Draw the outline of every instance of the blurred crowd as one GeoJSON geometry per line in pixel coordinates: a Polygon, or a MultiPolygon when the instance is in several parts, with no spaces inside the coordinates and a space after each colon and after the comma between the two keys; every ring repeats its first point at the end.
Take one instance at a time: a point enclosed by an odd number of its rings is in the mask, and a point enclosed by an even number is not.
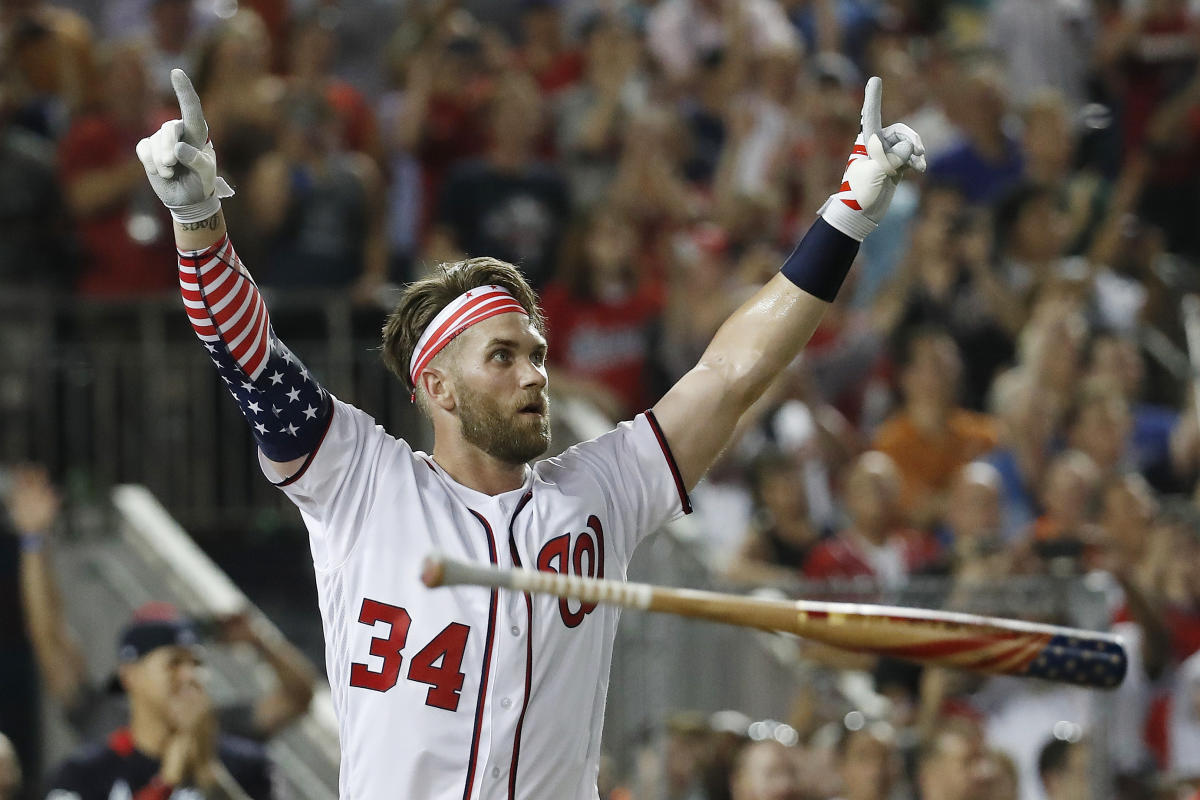
{"type": "Polygon", "coordinates": [[[788,585],[800,578],[902,586],[914,576],[942,576],[954,588],[946,603],[969,608],[973,587],[1028,576],[1105,576],[1108,618],[1128,640],[1135,660],[1101,737],[1078,691],[857,662],[892,701],[882,717],[798,715],[787,724],[682,716],[646,743],[668,757],[605,776],[602,797],[640,800],[1178,798],[1200,789],[1200,427],[1181,298],[1200,288],[1200,4],[1179,0],[417,0],[404,3],[320,0],[1,0],[0,22],[0,287],[106,299],[163,295],[175,280],[169,221],[147,187],[133,144],[175,114],[168,69],[185,67],[200,93],[221,167],[238,193],[223,204],[233,239],[262,286],[346,297],[365,313],[383,314],[391,287],[461,255],[493,255],[519,264],[539,292],[548,318],[553,387],[586,399],[617,420],[646,407],[693,364],[725,316],[774,273],[838,182],[855,135],[865,77],[884,78],[883,119],[913,126],[927,145],[928,175],[908,177],[807,350],[753,411],[738,440],[695,495],[710,564],[738,584],[788,585]]]}

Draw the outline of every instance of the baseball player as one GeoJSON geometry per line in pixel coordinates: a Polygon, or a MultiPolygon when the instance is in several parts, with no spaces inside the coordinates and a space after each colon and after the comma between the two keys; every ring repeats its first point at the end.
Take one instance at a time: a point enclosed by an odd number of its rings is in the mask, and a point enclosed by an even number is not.
{"type": "Polygon", "coordinates": [[[182,70],[171,73],[182,115],[136,146],[151,184],[174,217],[181,291],[193,328],[250,425],[258,446],[262,470],[298,507],[309,531],[326,643],[326,664],[342,740],[340,791],[347,798],[595,800],[602,724],[618,612],[612,608],[482,588],[426,589],[419,580],[422,558],[432,550],[466,561],[621,578],[640,539],[690,509],[688,494],[725,445],[741,415],[800,350],[833,299],[864,237],[876,227],[905,168],[925,168],[920,138],[904,125],[880,126],[880,81],[868,82],[861,135],[851,154],[843,184],[776,276],[725,322],[698,364],[650,410],[554,458],[537,461],[550,442],[544,325],[534,294],[515,267],[491,258],[468,258],[408,287],[383,329],[384,359],[434,426],[433,453],[416,452],[360,410],[332,396],[273,333],[265,303],[226,235],[220,200],[232,192],[219,176],[197,93],[182,70]]]}

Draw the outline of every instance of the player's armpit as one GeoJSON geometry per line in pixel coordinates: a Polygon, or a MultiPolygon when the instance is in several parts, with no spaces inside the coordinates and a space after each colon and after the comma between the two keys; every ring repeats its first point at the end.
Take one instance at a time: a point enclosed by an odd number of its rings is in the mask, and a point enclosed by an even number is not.
{"type": "Polygon", "coordinates": [[[725,321],[695,367],[680,379],[652,409],[672,451],[686,487],[692,489],[728,443],[740,419],[771,382],[797,355],[818,325],[829,304],[798,288],[783,275],[777,275],[725,321]]]}

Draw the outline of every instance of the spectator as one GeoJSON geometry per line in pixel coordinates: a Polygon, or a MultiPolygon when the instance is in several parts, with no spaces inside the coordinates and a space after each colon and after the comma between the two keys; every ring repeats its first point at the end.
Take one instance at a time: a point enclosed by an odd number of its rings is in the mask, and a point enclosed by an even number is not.
{"type": "Polygon", "coordinates": [[[1158,503],[1153,490],[1139,473],[1130,473],[1118,477],[1107,484],[1102,491],[1099,518],[1104,552],[1102,566],[1108,566],[1113,573],[1125,573],[1145,590],[1153,589],[1153,578],[1148,572],[1151,536],[1147,534],[1154,526],[1158,511],[1158,503]]]}
{"type": "Polygon", "coordinates": [[[883,587],[895,587],[903,583],[908,575],[929,563],[937,556],[937,544],[927,533],[898,527],[899,513],[900,480],[894,461],[884,453],[873,451],[862,455],[851,466],[842,491],[849,525],[834,537],[817,544],[805,564],[804,574],[813,579],[842,579],[871,576],[883,587]]]}
{"type": "Polygon", "coordinates": [[[560,232],[570,212],[569,190],[556,167],[536,160],[536,145],[542,133],[543,107],[535,85],[526,76],[510,75],[499,85],[490,109],[490,144],[486,157],[455,166],[442,189],[438,209],[438,227],[429,251],[436,257],[457,253],[472,255],[486,254],[517,264],[534,287],[540,289],[552,276],[560,243],[560,232]]]}
{"type": "Polygon", "coordinates": [[[986,461],[972,461],[960,470],[951,485],[948,498],[944,529],[947,547],[953,562],[967,561],[1004,548],[1001,535],[1002,509],[1000,503],[1002,479],[998,470],[986,461]]]}
{"type": "Polygon", "coordinates": [[[23,780],[20,763],[15,750],[10,740],[0,731],[0,800],[20,800],[23,780]]]}
{"type": "Polygon", "coordinates": [[[571,188],[573,205],[577,211],[590,211],[602,201],[615,175],[622,148],[621,134],[625,129],[629,116],[645,103],[645,88],[638,74],[639,53],[637,40],[618,18],[607,14],[595,14],[583,31],[584,73],[581,81],[558,95],[555,105],[556,129],[556,146],[571,188]]]}
{"type": "Polygon", "coordinates": [[[1050,457],[1052,442],[1057,427],[1052,395],[1037,390],[1028,375],[1014,371],[995,382],[995,406],[1001,425],[999,446],[982,456],[981,460],[996,468],[1001,478],[1002,532],[1005,539],[1011,541],[1024,533],[1037,515],[1037,500],[1036,491],[1050,457]]]}
{"type": "Polygon", "coordinates": [[[95,112],[78,117],[59,144],[59,170],[69,210],[76,219],[85,258],[77,283],[80,293],[93,296],[152,294],[174,288],[176,275],[162,265],[174,259],[167,215],[146,187],[144,168],[133,152],[137,141],[159,127],[144,66],[144,53],[134,45],[116,45],[102,57],[101,104],[95,112]]]}
{"type": "MultiPolygon", "coordinates": [[[[43,470],[32,468],[17,469],[7,503],[10,517],[21,539],[21,578],[22,604],[42,683],[60,705],[77,733],[99,736],[111,730],[115,711],[104,688],[88,684],[85,657],[66,624],[59,584],[47,551],[48,537],[58,523],[60,500],[43,470]]],[[[284,729],[307,711],[317,678],[304,656],[296,648],[246,614],[237,614],[215,620],[217,641],[230,645],[248,645],[273,672],[278,686],[252,703],[221,707],[217,712],[222,730],[264,742],[284,729]]],[[[0,727],[6,722],[0,713],[0,727]]]]}
{"type": "Polygon", "coordinates": [[[997,425],[991,417],[963,409],[958,404],[961,382],[961,362],[955,341],[941,329],[925,329],[912,333],[904,347],[899,380],[904,400],[902,409],[887,419],[876,434],[874,447],[890,456],[899,469],[902,481],[901,506],[908,519],[917,526],[929,525],[942,517],[945,510],[945,493],[959,468],[994,447],[998,440],[997,425]]]}
{"type": "Polygon", "coordinates": [[[783,583],[794,579],[801,573],[821,538],[821,532],[809,517],[807,495],[802,466],[797,460],[775,449],[764,449],[756,455],[750,469],[750,487],[754,505],[754,516],[744,538],[740,549],[726,569],[726,576],[735,581],[770,583],[783,583]]]}
{"type": "Polygon", "coordinates": [[[134,619],[122,633],[119,644],[120,667],[114,679],[129,698],[129,724],[111,734],[103,744],[98,742],[79,751],[60,766],[49,781],[51,798],[58,800],[103,800],[123,791],[127,795],[164,798],[173,794],[177,787],[230,797],[275,798],[270,765],[263,748],[246,740],[220,734],[211,701],[200,679],[202,663],[193,626],[187,619],[148,616],[134,619]]]}
{"type": "Polygon", "coordinates": [[[552,95],[569,88],[579,80],[583,72],[583,58],[580,52],[564,41],[564,25],[558,0],[523,0],[520,18],[521,44],[519,51],[519,65],[532,76],[544,94],[552,95]]]}
{"type": "Polygon", "coordinates": [[[0,5],[0,29],[3,33],[3,54],[10,81],[7,88],[13,93],[5,102],[13,104],[13,123],[49,140],[58,140],[74,117],[94,102],[97,79],[91,27],[78,13],[39,0],[8,0],[0,5]]]}
{"type": "Polygon", "coordinates": [[[146,73],[158,102],[170,102],[175,98],[170,81],[171,69],[178,68],[195,75],[199,48],[196,33],[200,27],[191,0],[151,0],[147,9],[149,26],[144,45],[146,73]]]}
{"type": "Polygon", "coordinates": [[[921,746],[917,759],[917,782],[921,800],[974,800],[982,795],[987,781],[987,756],[982,745],[982,736],[974,725],[963,720],[950,720],[942,723],[921,746]]]}
{"type": "Polygon", "coordinates": [[[254,140],[275,129],[273,118],[284,89],[283,81],[269,73],[271,45],[267,27],[260,16],[245,7],[231,17],[217,25],[208,33],[198,60],[195,86],[201,98],[211,137],[222,142],[222,168],[238,175],[253,158],[240,151],[254,147],[254,140]]]}
{"type": "Polygon", "coordinates": [[[1007,83],[1014,91],[1014,101],[1022,105],[1041,89],[1053,87],[1069,99],[1072,110],[1081,107],[1087,98],[1087,79],[1095,22],[1090,4],[1078,3],[1043,2],[1039,0],[996,0],[988,10],[988,43],[1003,60],[1007,73],[1007,83]]]}
{"type": "Polygon", "coordinates": [[[625,218],[611,211],[600,210],[585,221],[577,251],[558,280],[547,286],[540,297],[554,345],[548,357],[559,391],[586,397],[614,419],[621,419],[652,404],[654,398],[652,374],[657,325],[665,300],[661,286],[641,269],[637,259],[635,231],[625,218]]]}
{"type": "Polygon", "coordinates": [[[731,800],[804,800],[805,795],[795,760],[785,746],[773,740],[763,740],[746,745],[739,754],[731,779],[731,800]]]}
{"type": "Polygon", "coordinates": [[[631,117],[626,125],[623,138],[624,147],[609,194],[610,203],[629,217],[643,233],[658,233],[699,217],[702,203],[683,177],[682,164],[686,146],[684,132],[676,115],[659,107],[647,107],[631,117]]]}
{"type": "Polygon", "coordinates": [[[1004,126],[1008,102],[1002,78],[993,69],[975,68],[968,71],[952,96],[951,116],[963,134],[958,144],[928,164],[930,177],[956,186],[970,203],[991,204],[1020,179],[1023,169],[1023,158],[1019,145],[1006,131],[1004,126]]]}
{"type": "Polygon", "coordinates": [[[468,16],[454,14],[445,25],[432,33],[430,39],[409,59],[404,96],[404,114],[397,117],[395,134],[396,146],[414,157],[421,171],[422,187],[420,197],[421,218],[418,226],[423,236],[435,220],[438,200],[450,169],[461,160],[478,157],[488,145],[488,103],[493,90],[493,76],[489,75],[483,40],[477,24],[468,16]]]}
{"type": "MultiPolygon", "coordinates": [[[[968,408],[980,409],[996,371],[1013,358],[1014,345],[1007,330],[1016,328],[1011,313],[1012,295],[992,276],[990,226],[985,216],[957,211],[951,214],[921,214],[912,227],[912,241],[906,258],[875,303],[876,324],[902,342],[912,331],[925,327],[942,327],[953,337],[961,352],[971,352],[972,358],[965,365],[962,400],[968,408]]],[[[929,191],[923,199],[922,208],[937,210],[936,192],[929,191]]]]}
{"type": "Polygon", "coordinates": [[[59,702],[67,700],[82,674],[82,661],[57,613],[60,602],[46,549],[48,535],[56,521],[59,501],[42,469],[22,466],[11,471],[11,485],[3,500],[6,512],[0,522],[0,616],[0,682],[5,688],[0,694],[0,732],[8,734],[23,772],[30,776],[40,776],[42,766],[41,685],[45,686],[59,702]]]}
{"type": "MultiPolygon", "coordinates": [[[[6,188],[0,195],[0,227],[5,232],[0,238],[0,287],[9,290],[38,287],[63,289],[70,278],[71,232],[64,202],[55,171],[54,150],[48,142],[14,123],[13,91],[11,74],[0,75],[0,184],[6,188]]],[[[3,338],[9,340],[11,334],[6,331],[3,338]]]]}
{"type": "Polygon", "coordinates": [[[382,155],[374,112],[361,92],[353,86],[331,74],[336,54],[337,43],[334,16],[321,9],[299,15],[292,22],[289,35],[288,55],[289,79],[292,88],[311,92],[324,98],[337,120],[337,137],[338,149],[365,154],[376,160],[382,155]]]}
{"type": "Polygon", "coordinates": [[[838,770],[843,788],[837,800],[888,800],[897,781],[900,764],[893,729],[885,723],[873,723],[865,726],[856,731],[846,730],[838,741],[836,750],[838,770]]]}
{"type": "Polygon", "coordinates": [[[1089,351],[1088,375],[1090,384],[1092,379],[1118,388],[1127,405],[1131,418],[1130,446],[1129,459],[1157,487],[1168,491],[1177,488],[1178,480],[1172,460],[1172,438],[1181,420],[1181,415],[1174,409],[1163,405],[1147,402],[1145,396],[1145,366],[1142,354],[1135,340],[1128,336],[1103,333],[1093,339],[1089,351]]]}
{"type": "Polygon", "coordinates": [[[1055,188],[1066,215],[1065,243],[1068,252],[1077,253],[1085,251],[1102,219],[1111,186],[1095,169],[1077,167],[1079,131],[1070,107],[1062,94],[1053,90],[1043,90],[1030,96],[1023,111],[1023,149],[1026,157],[1025,179],[1036,185],[1055,188]]]}
{"type": "Polygon", "coordinates": [[[325,98],[309,90],[290,91],[283,103],[279,147],[259,160],[246,190],[256,224],[269,243],[266,268],[260,276],[264,284],[286,288],[336,288],[350,291],[357,302],[370,302],[387,276],[386,242],[383,234],[381,176],[373,161],[365,155],[339,149],[337,119],[325,98]]]}
{"type": "Polygon", "coordinates": [[[1128,404],[1118,384],[1101,378],[1087,380],[1078,389],[1074,405],[1064,423],[1069,445],[1090,457],[1103,478],[1109,478],[1136,467],[1131,461],[1132,451],[1131,433],[1133,428],[1128,404]]]}
{"type": "Polygon", "coordinates": [[[1072,571],[1081,569],[1086,550],[1098,537],[1093,521],[1097,496],[1101,481],[1101,475],[1092,459],[1080,451],[1068,450],[1055,458],[1048,467],[1040,501],[1044,512],[1035,522],[1031,532],[1031,543],[1035,555],[1047,566],[1057,568],[1064,566],[1072,571]]]}
{"type": "Polygon", "coordinates": [[[1043,747],[1038,759],[1038,773],[1045,791],[1046,800],[1087,800],[1093,796],[1092,791],[1094,779],[1091,773],[1091,747],[1084,741],[1072,741],[1065,739],[1053,738],[1043,747]]]}
{"type": "Polygon", "coordinates": [[[753,52],[766,52],[781,48],[796,48],[796,34],[776,0],[747,0],[737,3],[729,3],[718,0],[664,0],[651,10],[647,23],[647,48],[665,72],[667,80],[675,87],[685,86],[691,81],[704,54],[713,52],[728,44],[735,28],[739,28],[753,52]]]}

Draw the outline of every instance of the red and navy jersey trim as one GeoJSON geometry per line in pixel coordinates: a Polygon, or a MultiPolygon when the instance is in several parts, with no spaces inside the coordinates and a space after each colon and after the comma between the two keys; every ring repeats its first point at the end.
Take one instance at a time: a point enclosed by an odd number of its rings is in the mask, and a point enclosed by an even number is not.
{"type": "Polygon", "coordinates": [[[692,508],[687,490],[684,484],[682,477],[668,443],[652,410],[648,409],[644,413],[647,419],[670,468],[680,499],[682,510],[686,515],[692,513],[692,508]]]}
{"type": "MultiPolygon", "coordinates": [[[[523,592],[527,610],[526,640],[527,644],[525,676],[524,697],[515,732],[513,751],[510,766],[508,794],[510,800],[515,800],[520,747],[524,720],[529,703],[531,691],[533,650],[532,646],[533,630],[533,604],[529,592],[523,592]]],[[[532,492],[527,492],[522,498],[513,513],[509,527],[509,539],[510,553],[514,564],[518,569],[523,566],[515,541],[513,529],[517,517],[532,498],[532,492]]]]}
{"type": "MultiPolygon", "coordinates": [[[[494,588],[491,592],[487,633],[480,684],[476,707],[476,712],[463,795],[463,800],[471,800],[478,757],[478,752],[487,694],[487,688],[490,672],[492,652],[498,606],[498,590],[494,588]]],[[[490,561],[494,566],[498,563],[495,539],[491,527],[485,517],[471,509],[467,510],[480,521],[486,534],[490,561]]]]}

